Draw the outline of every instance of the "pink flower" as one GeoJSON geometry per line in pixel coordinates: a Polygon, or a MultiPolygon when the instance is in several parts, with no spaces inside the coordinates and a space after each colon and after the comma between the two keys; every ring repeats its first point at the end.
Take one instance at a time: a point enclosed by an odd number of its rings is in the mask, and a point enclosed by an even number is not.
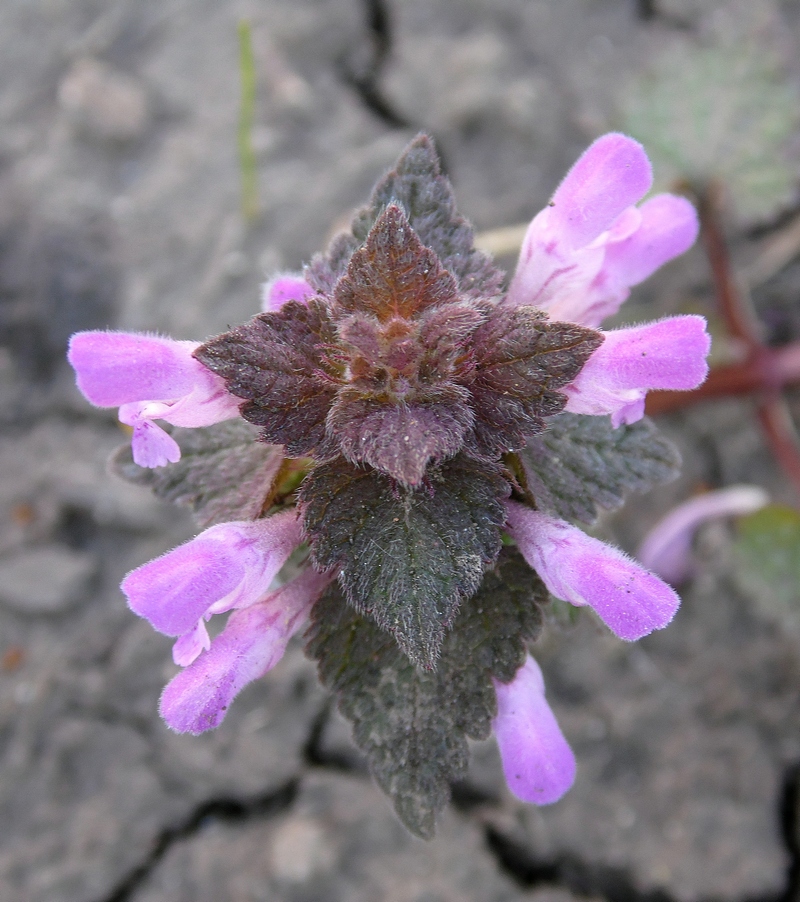
{"type": "Polygon", "coordinates": [[[574,526],[514,502],[507,502],[508,528],[526,561],[538,574],[553,595],[576,606],[589,605],[615,634],[625,640],[635,640],[667,625],[679,607],[680,598],[670,586],[617,549],[587,535],[574,526]]]}
{"type": "Polygon", "coordinates": [[[304,303],[314,294],[314,289],[309,285],[301,274],[289,273],[283,273],[275,276],[263,285],[261,296],[261,312],[273,312],[278,310],[289,301],[304,303]]]}
{"type": "MultiPolygon", "coordinates": [[[[595,327],[621,307],[631,289],[666,262],[686,251],[695,242],[699,227],[695,210],[685,198],[661,194],[635,208],[652,184],[651,166],[642,146],[630,138],[613,132],[596,140],[576,162],[555,193],[549,206],[534,218],[528,229],[505,303],[539,306],[553,318],[595,327]]],[[[711,343],[701,317],[672,317],[653,324],[605,333],[605,340],[589,360],[573,384],[565,389],[570,399],[566,410],[591,415],[611,415],[615,426],[636,421],[643,415],[645,394],[652,389],[689,390],[701,384],[707,374],[706,357],[711,343]]]]}
{"type": "Polygon", "coordinates": [[[523,801],[539,804],[550,804],[562,797],[574,782],[576,767],[575,759],[545,698],[543,676],[537,663],[530,655],[509,685],[494,681],[498,705],[498,711],[493,723],[507,785],[513,794],[523,801]]]}
{"type": "Polygon", "coordinates": [[[194,539],[135,569],[124,579],[121,586],[133,611],[148,620],[156,630],[170,636],[179,637],[172,652],[176,663],[187,665],[210,643],[204,623],[214,614],[253,605],[265,596],[273,579],[301,540],[300,524],[295,509],[251,522],[235,522],[219,524],[208,529],[194,539]]]}
{"type": "Polygon", "coordinates": [[[78,388],[91,403],[101,407],[119,407],[120,421],[133,427],[132,446],[134,462],[143,467],[156,467],[180,460],[180,449],[175,440],[154,423],[154,419],[162,419],[176,426],[191,427],[207,426],[237,416],[241,401],[228,393],[223,381],[191,356],[199,343],[133,333],[93,331],[74,334],[70,342],[68,358],[75,371],[78,388]]]}
{"type": "Polygon", "coordinates": [[[197,734],[219,726],[236,695],[249,683],[262,676],[282,658],[289,640],[304,624],[312,605],[330,581],[331,576],[307,569],[292,581],[270,593],[260,601],[231,615],[224,630],[212,641],[205,651],[172,679],[163,692],[160,705],[161,716],[174,731],[197,734]]]}
{"type": "Polygon", "coordinates": [[[569,399],[565,410],[579,414],[600,415],[611,414],[613,426],[633,423],[643,417],[646,392],[653,389],[690,390],[703,382],[708,372],[706,357],[710,348],[710,338],[705,330],[705,320],[699,316],[680,316],[605,333],[604,342],[591,356],[574,381],[563,390],[569,399]]]}
{"type": "Polygon", "coordinates": [[[672,585],[678,585],[689,577],[692,571],[691,544],[695,532],[700,525],[709,520],[724,517],[751,513],[767,505],[770,498],[764,490],[756,486],[738,485],[719,490],[708,492],[679,504],[657,523],[644,539],[636,555],[642,563],[672,585]]]}
{"type": "Polygon", "coordinates": [[[508,301],[515,305],[533,305],[546,309],[552,318],[597,326],[620,307],[629,294],[630,287],[641,282],[663,264],[686,251],[695,242],[699,229],[695,210],[685,198],[659,194],[638,208],[632,206],[646,194],[652,183],[651,166],[642,145],[625,135],[610,133],[596,140],[573,166],[556,191],[549,205],[532,220],[525,237],[517,267],[509,289],[508,301]]]}

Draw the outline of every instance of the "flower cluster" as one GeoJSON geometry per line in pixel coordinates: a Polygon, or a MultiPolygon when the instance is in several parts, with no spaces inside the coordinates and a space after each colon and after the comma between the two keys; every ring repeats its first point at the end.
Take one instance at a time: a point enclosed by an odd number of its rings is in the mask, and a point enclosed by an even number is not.
{"type": "MultiPolygon", "coordinates": [[[[561,418],[605,418],[608,430],[636,428],[649,389],[691,390],[704,380],[709,340],[701,317],[682,316],[605,332],[599,326],[626,300],[631,287],[695,242],[696,212],[684,198],[661,194],[636,207],[651,185],[651,168],[642,146],[621,134],[599,138],[574,165],[546,208],[530,224],[510,286],[489,258],[474,248],[471,227],[458,214],[429,139],[418,137],[379,185],[351,228],[300,273],[280,274],[265,286],[260,315],[204,344],[126,333],[91,332],[74,335],[69,354],[82,393],[97,406],[119,407],[120,421],[133,427],[132,460],[141,467],[184,466],[179,443],[153,421],[197,429],[239,417],[259,430],[251,439],[274,446],[295,463],[299,492],[265,485],[254,515],[215,524],[193,540],[130,573],[121,585],[133,610],[175,641],[174,661],[183,668],[163,692],[160,711],[172,729],[196,734],[218,725],[237,692],[278,663],[290,637],[305,625],[317,601],[338,591],[348,608],[399,646],[423,687],[433,687],[437,665],[467,616],[465,607],[499,563],[507,536],[552,596],[593,609],[616,635],[632,641],[668,624],[680,602],[674,590],[634,561],[567,522],[527,481],[526,447],[561,418]],[[275,578],[293,551],[306,541],[311,553],[297,577],[275,587],[275,578]],[[211,641],[205,624],[214,615],[230,612],[225,628],[211,641]]],[[[478,692],[498,741],[509,786],[521,799],[541,803],[556,801],[572,783],[576,763],[547,703],[541,671],[519,642],[480,665],[489,674],[478,692]]],[[[470,737],[480,735],[479,718],[458,728],[470,737]]],[[[203,471],[216,493],[222,476],[203,471]]],[[[501,648],[501,639],[487,634],[485,647],[501,648]]]]}

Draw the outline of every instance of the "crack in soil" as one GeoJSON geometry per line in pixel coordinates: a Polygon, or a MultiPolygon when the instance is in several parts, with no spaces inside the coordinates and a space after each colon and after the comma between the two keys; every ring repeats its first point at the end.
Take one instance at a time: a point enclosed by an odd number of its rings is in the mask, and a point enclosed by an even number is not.
{"type": "MultiPolygon", "coordinates": [[[[589,863],[569,853],[546,859],[537,859],[530,848],[511,839],[492,826],[486,826],[484,832],[486,845],[494,857],[500,870],[507,874],[518,885],[527,889],[545,886],[562,888],[576,895],[603,899],[607,902],[677,902],[676,898],[664,889],[642,890],[636,887],[633,876],[624,869],[612,867],[599,863],[589,863]]],[[[800,898],[800,762],[788,767],[784,779],[777,812],[781,828],[780,833],[789,858],[784,889],[776,893],[744,898],[741,902],[798,902],[800,898]]],[[[716,897],[711,897],[704,902],[717,902],[716,897]]]]}
{"type": "Polygon", "coordinates": [[[299,779],[295,778],[276,790],[247,799],[224,797],[207,800],[199,804],[182,822],[162,830],[155,840],[151,851],[145,859],[129,871],[108,894],[97,902],[128,902],[164,857],[174,844],[191,837],[213,820],[229,823],[235,823],[256,818],[271,818],[289,809],[293,803],[299,790],[299,779]]]}
{"type": "Polygon", "coordinates": [[[391,102],[385,95],[380,84],[382,73],[391,53],[393,41],[389,8],[385,0],[361,0],[368,37],[367,43],[360,48],[361,54],[354,54],[340,63],[341,72],[345,82],[356,91],[365,107],[391,128],[409,128],[413,125],[403,114],[396,110],[391,102]]]}

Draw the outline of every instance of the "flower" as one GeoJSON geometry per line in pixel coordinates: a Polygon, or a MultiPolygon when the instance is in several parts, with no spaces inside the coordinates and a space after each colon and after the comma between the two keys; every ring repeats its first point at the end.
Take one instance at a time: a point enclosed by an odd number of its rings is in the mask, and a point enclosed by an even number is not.
{"type": "Polygon", "coordinates": [[[224,629],[197,658],[171,680],[162,693],[160,708],[162,717],[174,731],[197,734],[216,727],[221,723],[232,701],[245,685],[264,675],[282,658],[289,640],[305,622],[311,607],[330,581],[332,576],[307,569],[292,581],[270,593],[260,601],[235,611],[229,618],[224,629]]]}
{"type": "Polygon", "coordinates": [[[300,273],[283,273],[273,277],[263,286],[261,296],[262,300],[261,307],[262,312],[271,312],[279,310],[287,301],[306,302],[315,292],[300,273]]]}
{"type": "Polygon", "coordinates": [[[596,326],[617,311],[630,293],[630,287],[641,282],[667,261],[685,252],[695,242],[699,228],[696,211],[685,198],[662,193],[637,208],[633,206],[652,186],[652,169],[641,144],[624,135],[613,133],[598,138],[573,165],[548,204],[531,222],[524,239],[517,267],[509,288],[507,302],[514,305],[533,304],[547,311],[553,318],[596,326]]]}
{"type": "Polygon", "coordinates": [[[630,641],[638,639],[669,624],[681,601],[672,588],[617,549],[589,536],[564,521],[546,515],[515,502],[507,502],[509,532],[516,541],[524,558],[537,573],[553,595],[576,606],[590,605],[611,630],[622,639],[630,641]]]}
{"type": "Polygon", "coordinates": [[[540,666],[529,656],[508,685],[494,680],[498,709],[492,724],[499,749],[506,782],[512,793],[523,801],[542,805],[553,803],[562,797],[573,784],[576,770],[576,761],[545,698],[544,681],[540,666]]]}
{"type": "Polygon", "coordinates": [[[226,391],[224,382],[204,367],[192,356],[199,343],[124,332],[89,331],[72,335],[67,358],[76,372],[78,388],[91,403],[101,407],[119,407],[120,422],[133,427],[132,446],[134,462],[143,467],[159,467],[180,459],[180,448],[173,438],[152,421],[162,419],[176,426],[193,427],[207,426],[239,415],[239,401],[226,391]]]}
{"type": "Polygon", "coordinates": [[[761,487],[748,485],[737,485],[703,494],[679,504],[660,520],[645,537],[637,552],[638,559],[648,568],[673,585],[678,585],[689,577],[692,571],[691,544],[696,529],[706,521],[723,517],[753,513],[769,503],[769,496],[761,487]]]}
{"type": "MultiPolygon", "coordinates": [[[[446,798],[448,784],[462,765],[466,736],[483,735],[492,712],[491,677],[498,706],[493,722],[509,787],[522,799],[546,805],[562,796],[574,780],[575,760],[545,699],[543,675],[531,657],[504,684],[533,632],[535,593],[487,589],[492,616],[458,618],[459,607],[503,573],[524,571],[517,550],[502,549],[504,528],[551,593],[575,605],[590,605],[619,637],[632,641],[668,624],[680,600],[665,582],[620,552],[539,508],[544,502],[514,480],[528,443],[564,411],[584,416],[609,416],[614,429],[642,418],[646,393],[653,389],[694,389],[705,377],[709,340],[702,317],[682,316],[605,332],[598,327],[626,300],[631,287],[694,243],[699,224],[686,199],[662,194],[638,205],[653,181],[642,145],[620,134],[602,136],[583,154],[528,230],[511,286],[503,293],[504,274],[475,245],[427,136],[415,138],[344,233],[299,273],[279,273],[263,287],[260,314],[203,344],[129,333],[85,332],[72,337],[69,354],[81,392],[97,406],[118,406],[121,421],[132,426],[134,463],[151,468],[179,460],[180,447],[154,420],[187,427],[212,426],[236,415],[258,430],[258,441],[280,446],[281,468],[264,468],[264,455],[248,455],[251,427],[211,429],[187,439],[187,461],[152,480],[158,492],[232,518],[130,573],[121,584],[131,609],[174,640],[173,659],[182,669],[162,692],[161,713],[171,728],[196,734],[218,726],[239,690],[278,663],[290,638],[311,617],[306,649],[318,660],[321,677],[335,689],[405,822],[425,836],[432,829],[423,800],[403,798],[408,786],[431,785],[431,797],[446,798]],[[301,541],[309,542],[309,560],[294,579],[277,589],[271,583],[301,541]],[[438,665],[462,668],[476,649],[476,674],[430,674],[438,665]],[[403,752],[402,730],[415,722],[414,755],[403,752]],[[213,641],[205,624],[222,612],[230,616],[213,641]],[[436,755],[436,772],[419,770],[436,755]],[[410,769],[409,780],[386,777],[410,769]],[[459,717],[441,719],[449,704],[459,717]],[[334,578],[342,590],[325,592],[334,578]]],[[[608,471],[620,472],[617,444],[607,440],[591,451],[608,471]]],[[[591,498],[596,483],[579,471],[569,491],[591,498]]],[[[647,430],[638,430],[634,452],[646,457],[647,430]]],[[[577,417],[562,417],[565,430],[576,429],[577,417]]]]}
{"type": "Polygon", "coordinates": [[[300,526],[296,511],[291,510],[250,522],[229,522],[213,526],[188,542],[136,569],[126,576],[121,587],[132,610],[149,621],[155,629],[169,636],[179,637],[172,653],[177,664],[188,665],[210,644],[204,623],[214,614],[251,606],[264,597],[273,579],[301,540],[300,526]]]}
{"type": "MultiPolygon", "coordinates": [[[[623,135],[610,133],[596,140],[573,166],[553,196],[549,205],[533,219],[528,229],[506,301],[510,305],[533,304],[547,311],[551,317],[595,327],[619,309],[633,287],[666,262],[684,252],[695,242],[699,227],[696,211],[686,199],[662,193],[637,208],[633,206],[653,184],[650,163],[641,144],[623,135]]],[[[612,416],[613,426],[634,422],[643,416],[645,394],[652,389],[689,390],[704,382],[710,341],[702,317],[680,315],[642,326],[604,332],[604,340],[564,391],[569,398],[565,409],[574,413],[612,416]]]]}

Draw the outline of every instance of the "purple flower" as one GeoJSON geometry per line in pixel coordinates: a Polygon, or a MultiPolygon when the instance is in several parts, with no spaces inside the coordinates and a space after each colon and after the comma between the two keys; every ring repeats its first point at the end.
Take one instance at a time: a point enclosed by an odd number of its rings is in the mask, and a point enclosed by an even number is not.
{"type": "Polygon", "coordinates": [[[160,705],[161,716],[174,731],[198,734],[218,726],[223,719],[231,702],[244,686],[262,676],[279,662],[284,653],[289,640],[304,624],[312,605],[330,581],[331,576],[307,569],[292,581],[270,593],[262,600],[232,614],[223,630],[203,653],[172,679],[163,692],[160,705]]]}
{"type": "Polygon", "coordinates": [[[120,421],[133,427],[132,446],[134,462],[143,467],[156,467],[180,460],[180,449],[175,440],[152,421],[162,419],[176,426],[191,427],[207,426],[239,415],[240,401],[228,393],[222,380],[191,356],[200,343],[130,333],[94,331],[74,334],[70,342],[68,358],[76,373],[78,388],[91,403],[101,407],[119,407],[120,421]]]}
{"type": "Polygon", "coordinates": [[[633,327],[606,332],[603,344],[594,352],[575,379],[563,390],[568,397],[566,410],[578,414],[600,415],[611,414],[613,426],[633,423],[643,417],[646,392],[652,389],[689,390],[703,383],[708,371],[706,356],[710,348],[710,338],[705,330],[705,320],[699,316],[679,316],[633,327]]]}
{"type": "Polygon", "coordinates": [[[754,512],[769,503],[769,497],[765,491],[757,486],[739,485],[703,494],[679,504],[657,523],[644,539],[636,555],[642,563],[672,585],[678,585],[689,577],[692,571],[691,544],[696,529],[706,521],[727,516],[742,515],[754,512]]]}
{"type": "Polygon", "coordinates": [[[263,285],[261,297],[261,312],[273,312],[278,310],[289,301],[296,301],[304,304],[315,292],[301,274],[291,273],[283,273],[275,276],[263,285]]]}
{"type": "Polygon", "coordinates": [[[247,607],[261,600],[268,591],[272,580],[302,539],[296,511],[292,510],[251,522],[235,522],[219,524],[208,529],[192,540],[132,571],[123,581],[121,586],[133,611],[148,620],[157,631],[179,638],[174,647],[174,661],[184,665],[193,661],[209,641],[204,622],[214,614],[247,607]]]}
{"type": "Polygon", "coordinates": [[[575,759],[545,698],[543,677],[537,662],[530,655],[509,685],[494,681],[498,706],[497,714],[493,721],[493,728],[498,744],[507,785],[513,794],[523,801],[538,804],[550,804],[562,797],[573,784],[576,770],[575,759]]]}
{"type": "Polygon", "coordinates": [[[696,211],[686,199],[670,195],[658,195],[637,208],[632,206],[646,194],[652,183],[652,170],[642,145],[625,135],[612,133],[597,139],[575,163],[555,193],[549,205],[532,220],[524,240],[517,268],[509,289],[508,302],[515,305],[532,304],[547,310],[551,318],[595,326],[617,311],[629,294],[630,287],[644,280],[665,262],[685,252],[695,242],[699,229],[696,211]]]}
{"type": "MultiPolygon", "coordinates": [[[[595,327],[619,309],[633,286],[644,280],[662,264],[686,251],[696,240],[699,226],[695,210],[685,198],[660,194],[637,208],[633,206],[649,189],[652,182],[651,166],[642,146],[621,134],[608,134],[595,141],[574,165],[553,196],[551,204],[535,217],[528,229],[506,302],[515,306],[533,304],[547,311],[551,318],[595,327]]],[[[634,422],[643,416],[645,394],[652,389],[691,390],[703,382],[707,374],[706,358],[711,343],[702,317],[671,317],[656,323],[604,333],[605,339],[565,391],[569,399],[566,409],[577,414],[611,415],[614,426],[634,422]]]]}
{"type": "Polygon", "coordinates": [[[548,516],[517,503],[507,502],[508,528],[529,565],[533,567],[553,595],[576,606],[590,605],[611,630],[623,640],[635,640],[667,625],[671,620],[680,604],[680,598],[670,586],[617,549],[589,536],[564,521],[548,516]]]}

